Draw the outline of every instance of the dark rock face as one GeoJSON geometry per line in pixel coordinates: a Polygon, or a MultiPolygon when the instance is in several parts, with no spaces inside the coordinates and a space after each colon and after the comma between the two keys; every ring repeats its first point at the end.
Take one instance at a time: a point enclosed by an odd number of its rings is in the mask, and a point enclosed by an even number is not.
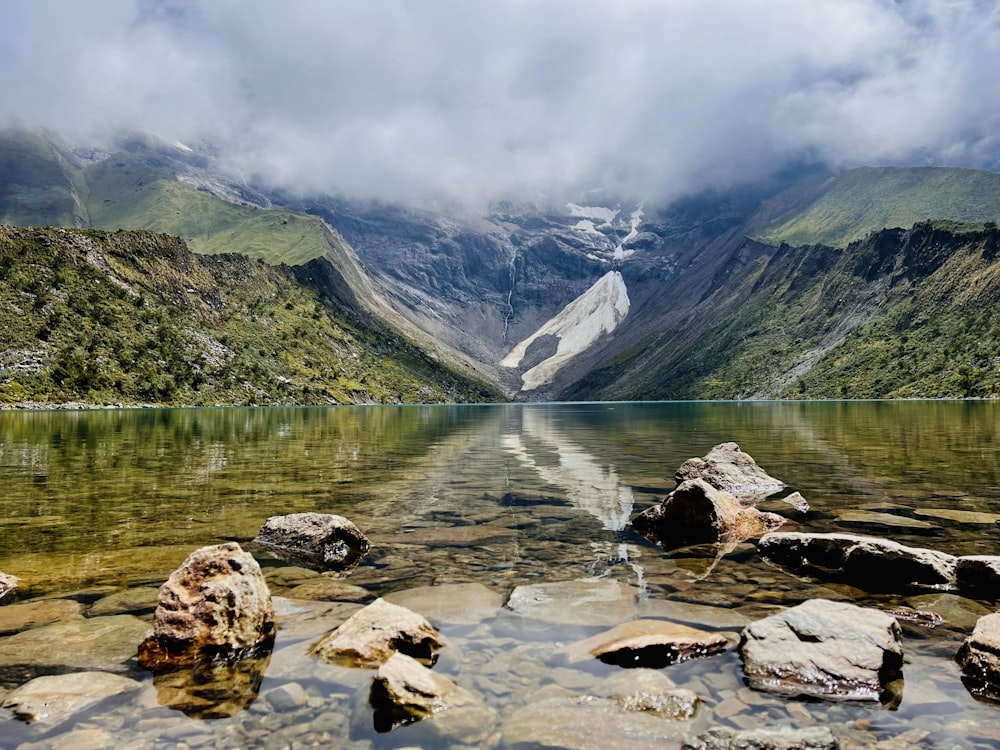
{"type": "Polygon", "coordinates": [[[895,702],[901,696],[892,683],[899,678],[903,659],[900,627],[893,617],[883,612],[846,603],[815,599],[750,624],[743,632],[740,650],[748,683],[754,689],[789,695],[802,695],[831,700],[857,700],[895,702]]]}
{"type": "Polygon", "coordinates": [[[268,588],[256,560],[235,542],[202,548],[193,552],[160,589],[158,606],[154,616],[154,632],[139,646],[139,665],[156,672],[207,661],[232,661],[269,652],[275,633],[275,615],[268,588]]]}
{"type": "Polygon", "coordinates": [[[714,487],[700,477],[684,481],[661,503],[646,510],[632,520],[635,530],[669,549],[693,544],[741,541],[762,535],[782,525],[785,519],[777,514],[762,512],[752,507],[744,507],[734,495],[714,487]]]}
{"type": "Polygon", "coordinates": [[[354,567],[371,547],[369,541],[351,521],[339,515],[314,513],[299,513],[268,518],[253,542],[274,555],[289,562],[320,570],[342,571],[354,567]]]}
{"type": "Polygon", "coordinates": [[[696,737],[687,739],[682,746],[682,750],[837,750],[839,743],[828,727],[811,727],[803,729],[782,728],[770,729],[737,730],[726,727],[712,727],[709,731],[696,737]]]}
{"type": "Polygon", "coordinates": [[[956,572],[958,588],[965,594],[988,596],[995,598],[1000,598],[1000,556],[967,556],[958,558],[956,572]]]}
{"type": "Polygon", "coordinates": [[[678,485],[686,481],[697,478],[703,480],[713,487],[739,497],[751,499],[761,498],[780,491],[786,487],[784,483],[766,473],[749,454],[741,451],[737,443],[729,442],[717,445],[702,458],[691,458],[684,462],[676,472],[675,479],[678,485]]]}
{"type": "Polygon", "coordinates": [[[934,550],[911,547],[887,540],[859,535],[837,534],[779,533],[765,534],[758,542],[758,550],[769,561],[801,571],[816,572],[840,578],[867,590],[897,590],[915,586],[955,586],[957,558],[934,550]]]}
{"type": "Polygon", "coordinates": [[[362,667],[376,667],[388,661],[394,653],[401,652],[409,656],[431,664],[436,660],[436,654],[445,644],[438,631],[420,615],[406,608],[379,599],[356,613],[314,645],[310,652],[325,660],[345,666],[362,667]]]}
{"type": "Polygon", "coordinates": [[[955,659],[963,669],[963,682],[973,695],[990,700],[1000,702],[1000,612],[980,617],[972,634],[961,647],[955,659]]]}

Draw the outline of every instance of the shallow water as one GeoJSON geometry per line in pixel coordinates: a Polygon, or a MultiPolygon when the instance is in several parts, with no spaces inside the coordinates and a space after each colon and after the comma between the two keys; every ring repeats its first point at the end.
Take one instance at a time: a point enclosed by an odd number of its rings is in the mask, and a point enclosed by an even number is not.
{"type": "MultiPolygon", "coordinates": [[[[666,552],[632,532],[627,519],[667,494],[679,463],[731,439],[810,502],[807,514],[773,499],[760,506],[790,518],[783,530],[836,531],[875,535],[956,554],[1000,554],[1000,404],[988,402],[827,402],[819,403],[712,403],[293,408],[0,413],[0,570],[22,579],[15,603],[41,598],[72,598],[89,606],[108,594],[158,585],[197,547],[226,540],[248,541],[268,516],[309,510],[342,514],[352,519],[374,542],[374,550],[346,580],[378,596],[422,586],[477,582],[505,599],[516,586],[583,580],[597,588],[616,581],[623,593],[589,622],[549,623],[503,609],[470,623],[438,622],[449,643],[435,669],[452,676],[494,712],[487,726],[473,729],[435,720],[376,734],[366,696],[372,673],[317,664],[305,647],[349,614],[351,605],[309,605],[280,600],[287,622],[269,659],[242,677],[249,705],[224,718],[193,718],[163,705],[167,691],[131,664],[124,669],[142,688],[94,706],[55,726],[24,723],[0,714],[0,747],[113,741],[113,747],[177,746],[503,746],[531,716],[522,710],[556,694],[588,695],[618,671],[602,664],[567,664],[561,646],[608,627],[598,622],[652,615],[737,634],[744,623],[812,597],[843,599],[874,607],[908,606],[941,612],[947,623],[934,629],[904,624],[904,690],[899,707],[796,701],[746,689],[736,652],[666,667],[662,672],[704,701],[691,731],[716,723],[737,727],[827,725],[847,747],[994,747],[1000,745],[1000,708],[975,700],[964,688],[952,656],[979,616],[997,609],[994,601],[973,601],[933,590],[888,596],[796,576],[761,561],[750,543],[721,556],[706,547],[666,552]]],[[[262,558],[273,594],[283,596],[309,577],[262,558]]],[[[9,689],[30,674],[0,668],[0,686],[9,689]]]]}

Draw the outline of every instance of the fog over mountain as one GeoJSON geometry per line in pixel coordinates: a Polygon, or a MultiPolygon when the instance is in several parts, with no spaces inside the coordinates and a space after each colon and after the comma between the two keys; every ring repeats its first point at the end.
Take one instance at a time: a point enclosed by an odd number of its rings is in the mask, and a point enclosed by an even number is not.
{"type": "Polygon", "coordinates": [[[626,198],[665,200],[704,187],[722,187],[767,175],[790,163],[821,163],[838,168],[868,163],[963,165],[996,169],[1000,159],[1000,89],[994,79],[1000,48],[1000,4],[995,0],[616,0],[354,2],[234,0],[8,0],[0,30],[0,124],[42,125],[81,143],[104,139],[121,130],[141,130],[194,146],[212,143],[224,165],[277,188],[416,202],[459,201],[475,206],[499,197],[558,198],[597,186],[626,198]]]}

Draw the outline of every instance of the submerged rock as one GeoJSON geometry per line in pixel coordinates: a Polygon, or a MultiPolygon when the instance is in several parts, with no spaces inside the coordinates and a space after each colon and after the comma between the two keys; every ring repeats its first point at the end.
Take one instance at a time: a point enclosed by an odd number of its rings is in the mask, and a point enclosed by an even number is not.
{"type": "Polygon", "coordinates": [[[777,514],[760,511],[753,507],[744,507],[732,493],[716,488],[700,477],[683,482],[659,504],[648,508],[633,519],[632,523],[636,531],[669,549],[701,543],[736,542],[760,536],[782,525],[786,519],[777,514]]]}
{"type": "Polygon", "coordinates": [[[12,634],[33,628],[58,622],[82,618],[83,605],[78,602],[67,599],[51,599],[6,605],[0,608],[0,635],[12,634]]]}
{"type": "Polygon", "coordinates": [[[903,656],[900,627],[893,617],[883,612],[846,603],[815,599],[750,624],[743,632],[740,648],[747,683],[755,689],[789,695],[802,695],[833,700],[893,701],[896,696],[888,694],[890,683],[900,677],[903,656]]]}
{"type": "Polygon", "coordinates": [[[422,616],[404,607],[392,604],[380,598],[354,614],[339,626],[313,645],[311,652],[324,660],[344,666],[361,667],[376,667],[386,662],[395,652],[401,652],[413,658],[432,664],[436,659],[437,651],[444,647],[445,643],[439,632],[422,616]]]}
{"type": "Polygon", "coordinates": [[[758,542],[758,549],[767,560],[800,571],[831,574],[861,588],[868,590],[896,590],[914,586],[955,586],[957,557],[933,550],[906,546],[899,543],[874,537],[846,534],[818,534],[787,532],[765,534],[758,542]]]}
{"type": "Polygon", "coordinates": [[[495,616],[503,604],[503,596],[479,583],[455,583],[430,586],[422,586],[393,592],[385,596],[385,600],[411,609],[438,622],[467,625],[476,624],[495,616]]]}
{"type": "Polygon", "coordinates": [[[622,710],[628,712],[643,712],[674,721],[686,721],[693,718],[701,702],[695,693],[686,689],[679,688],[659,670],[639,668],[625,671],[608,678],[595,692],[599,695],[616,701],[622,710]]]}
{"type": "Polygon", "coordinates": [[[18,577],[0,572],[0,599],[2,599],[8,594],[15,590],[19,582],[18,577]]]}
{"type": "Polygon", "coordinates": [[[734,441],[714,446],[704,457],[688,459],[680,466],[675,475],[675,480],[678,485],[693,479],[701,479],[717,489],[725,491],[733,495],[750,499],[763,497],[780,491],[787,487],[784,483],[766,473],[749,454],[743,452],[734,441]]]}
{"type": "Polygon", "coordinates": [[[725,651],[729,644],[727,638],[721,635],[662,620],[634,620],[618,626],[608,631],[570,645],[566,650],[570,662],[579,662],[589,658],[596,658],[606,663],[624,667],[641,667],[658,668],[695,658],[707,657],[725,651]]]}
{"type": "Polygon", "coordinates": [[[78,712],[112,696],[139,689],[140,683],[127,677],[99,671],[86,671],[67,674],[42,676],[31,680],[7,694],[3,700],[2,707],[10,709],[16,717],[25,721],[54,724],[62,722],[78,712]]]}
{"type": "Polygon", "coordinates": [[[576,580],[517,586],[511,594],[506,605],[512,611],[520,615],[552,624],[564,625],[611,626],[633,619],[637,610],[637,591],[633,588],[609,578],[585,578],[576,580]]]}
{"type": "Polygon", "coordinates": [[[154,632],[139,647],[139,664],[145,668],[158,671],[219,659],[233,661],[270,651],[275,632],[275,616],[268,588],[256,560],[235,542],[205,547],[192,553],[159,589],[159,603],[154,616],[154,632]]]}
{"type": "Polygon", "coordinates": [[[738,730],[727,727],[713,727],[704,734],[686,740],[682,746],[682,750],[836,750],[840,747],[839,742],[828,727],[810,727],[802,729],[787,728],[758,728],[750,730],[738,730]]]}
{"type": "Polygon", "coordinates": [[[360,530],[349,520],[339,515],[314,513],[297,513],[267,518],[253,542],[280,559],[299,565],[319,570],[341,571],[353,568],[370,549],[370,542],[360,530]]]}
{"type": "Polygon", "coordinates": [[[956,573],[958,587],[963,594],[983,596],[993,598],[1000,598],[1000,556],[966,556],[958,558],[956,573]]]}
{"type": "Polygon", "coordinates": [[[977,622],[972,635],[966,639],[956,656],[956,660],[963,670],[963,681],[970,692],[979,697],[983,697],[995,701],[1000,701],[1000,613],[995,613],[980,618],[977,622]]]}
{"type": "Polygon", "coordinates": [[[159,705],[181,712],[194,719],[215,719],[231,717],[246,709],[257,699],[263,679],[270,661],[270,653],[261,657],[243,659],[234,663],[203,662],[173,670],[156,674],[153,681],[159,705]]]}

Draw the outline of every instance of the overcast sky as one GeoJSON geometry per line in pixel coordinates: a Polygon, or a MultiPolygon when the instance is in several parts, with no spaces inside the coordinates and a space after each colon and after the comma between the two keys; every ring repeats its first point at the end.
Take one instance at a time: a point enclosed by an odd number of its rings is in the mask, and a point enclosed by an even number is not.
{"type": "Polygon", "coordinates": [[[185,142],[216,143],[227,163],[278,186],[396,199],[527,197],[598,186],[632,197],[654,199],[765,176],[789,161],[816,161],[839,167],[878,163],[929,163],[997,167],[1000,158],[1000,0],[287,0],[3,0],[0,28],[0,120],[42,125],[78,139],[100,139],[119,129],[138,129],[185,142]]]}

